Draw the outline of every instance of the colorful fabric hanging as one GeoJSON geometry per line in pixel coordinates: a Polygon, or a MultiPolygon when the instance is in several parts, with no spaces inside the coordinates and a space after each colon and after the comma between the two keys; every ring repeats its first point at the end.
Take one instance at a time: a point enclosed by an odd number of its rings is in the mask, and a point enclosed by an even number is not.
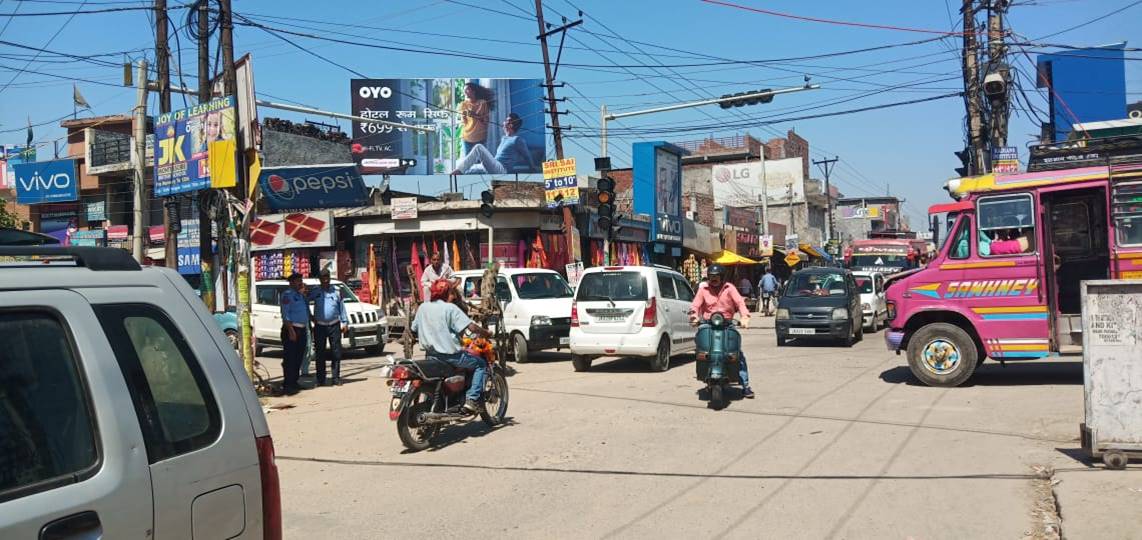
{"type": "Polygon", "coordinates": [[[417,244],[414,240],[411,249],[411,263],[413,270],[413,275],[416,281],[410,285],[413,290],[417,289],[421,281],[424,266],[422,264],[417,244]]]}
{"type": "Polygon", "coordinates": [[[458,246],[457,240],[453,236],[452,245],[452,266],[455,271],[461,271],[461,259],[460,252],[458,246]]]}
{"type": "Polygon", "coordinates": [[[443,264],[447,264],[451,265],[451,259],[450,255],[447,240],[443,244],[442,260],[443,264]]]}
{"type": "Polygon", "coordinates": [[[520,239],[517,245],[517,265],[520,267],[525,267],[527,259],[527,245],[525,240],[520,239]]]}
{"type": "Polygon", "coordinates": [[[399,298],[404,278],[400,267],[398,263],[397,248],[395,240],[392,244],[392,248],[390,252],[390,257],[392,262],[391,267],[391,272],[394,277],[393,281],[396,285],[394,291],[394,297],[399,298]]]}
{"type": "Polygon", "coordinates": [[[535,239],[532,245],[532,250],[531,263],[528,267],[535,268],[548,268],[548,258],[542,241],[540,232],[537,229],[535,239]]]}
{"type": "Polygon", "coordinates": [[[377,259],[374,250],[374,246],[371,242],[368,246],[367,273],[367,283],[369,294],[369,301],[375,304],[379,304],[378,299],[377,259]]]}

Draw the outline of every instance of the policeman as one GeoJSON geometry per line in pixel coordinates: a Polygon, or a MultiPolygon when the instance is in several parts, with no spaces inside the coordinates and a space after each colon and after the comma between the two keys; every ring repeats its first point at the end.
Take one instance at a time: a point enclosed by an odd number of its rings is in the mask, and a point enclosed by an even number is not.
{"type": "Polygon", "coordinates": [[[301,389],[298,382],[300,367],[305,355],[310,314],[307,299],[304,292],[304,284],[301,274],[294,273],[288,277],[289,288],[282,293],[280,300],[280,306],[282,318],[282,328],[281,335],[284,351],[282,366],[283,370],[283,383],[282,390],[285,395],[294,395],[301,389]]]}
{"type": "Polygon", "coordinates": [[[317,383],[320,387],[326,384],[326,351],[328,350],[332,366],[332,384],[341,386],[340,367],[342,354],[340,338],[348,333],[348,318],[345,306],[339,289],[332,286],[330,273],[327,269],[320,272],[320,286],[307,293],[307,299],[314,303],[313,317],[314,321],[314,338],[317,367],[317,383]]]}

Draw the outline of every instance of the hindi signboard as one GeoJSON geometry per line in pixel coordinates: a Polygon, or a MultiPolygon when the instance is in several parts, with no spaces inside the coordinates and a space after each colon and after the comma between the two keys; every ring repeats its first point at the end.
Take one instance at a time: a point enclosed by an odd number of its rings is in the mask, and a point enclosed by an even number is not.
{"type": "Polygon", "coordinates": [[[543,162],[542,167],[545,184],[545,199],[547,208],[555,208],[565,205],[579,204],[579,191],[577,182],[576,163],[575,158],[569,158],[560,160],[547,161],[543,162]]]}
{"type": "Polygon", "coordinates": [[[396,220],[409,220],[418,218],[418,205],[416,197],[401,197],[391,199],[391,219],[396,220]]]}

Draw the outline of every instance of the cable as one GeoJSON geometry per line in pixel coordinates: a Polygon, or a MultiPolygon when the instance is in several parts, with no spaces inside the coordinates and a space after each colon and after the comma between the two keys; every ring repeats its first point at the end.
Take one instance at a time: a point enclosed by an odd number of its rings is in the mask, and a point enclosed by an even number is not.
{"type": "Polygon", "coordinates": [[[948,36],[963,35],[963,32],[952,32],[941,30],[933,30],[887,25],[828,19],[798,15],[736,4],[720,0],[698,0],[705,3],[729,7],[752,12],[809,22],[865,28],[919,33],[938,34],[942,36],[948,36]]]}
{"type": "Polygon", "coordinates": [[[1043,39],[1056,36],[1103,20],[1109,17],[1131,8],[1140,4],[1142,4],[1142,0],[1136,0],[1117,9],[1105,14],[1076,25],[1048,34],[1036,38],[1032,41],[1037,41],[1043,39]]]}
{"type": "MultiPolygon", "coordinates": [[[[26,70],[31,67],[32,62],[33,63],[40,53],[38,51],[36,56],[29,60],[22,70],[16,72],[8,82],[2,87],[0,87],[0,94],[7,90],[20,76],[26,70]]],[[[43,47],[46,48],[57,38],[74,18],[79,11],[77,11],[72,13],[59,29],[50,37],[43,47]]],[[[80,10],[86,4],[86,0],[84,0],[84,4],[81,5],[80,10]]]]}
{"type": "MultiPolygon", "coordinates": [[[[69,16],[69,21],[77,15],[83,14],[85,15],[89,14],[112,13],[138,11],[151,11],[154,7],[146,6],[140,6],[138,7],[113,7],[87,10],[79,9],[72,11],[40,12],[30,12],[20,13],[15,11],[10,13],[0,13],[0,17],[35,17],[58,16],[69,16]]],[[[169,9],[185,9],[187,6],[177,6],[169,9]]],[[[89,4],[87,2],[83,2],[81,6],[89,4]]]]}

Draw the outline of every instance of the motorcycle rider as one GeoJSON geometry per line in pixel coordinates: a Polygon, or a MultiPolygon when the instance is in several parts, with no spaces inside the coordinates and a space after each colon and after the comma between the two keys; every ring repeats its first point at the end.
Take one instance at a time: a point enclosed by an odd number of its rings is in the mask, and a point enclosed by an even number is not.
{"type": "MultiPolygon", "coordinates": [[[[725,268],[720,264],[714,263],[707,268],[707,280],[700,285],[693,300],[690,318],[692,326],[707,320],[715,313],[720,313],[728,319],[732,319],[735,312],[740,313],[741,317],[740,323],[742,328],[748,328],[750,320],[749,311],[737,289],[732,285],[724,281],[725,268]]],[[[739,351],[739,373],[743,397],[752,399],[755,395],[749,384],[749,376],[744,351],[739,351]]]]}
{"type": "Polygon", "coordinates": [[[771,315],[770,305],[776,293],[779,284],[777,279],[771,272],[768,267],[759,282],[759,289],[762,293],[763,309],[763,313],[767,316],[771,315]]]}
{"type": "Polygon", "coordinates": [[[455,292],[454,283],[448,279],[438,279],[432,283],[429,289],[431,302],[420,304],[410,329],[418,335],[418,340],[425,352],[427,357],[446,362],[458,368],[473,371],[471,383],[467,391],[463,409],[472,415],[480,410],[481,392],[485,382],[487,367],[486,361],[463,350],[459,340],[460,335],[465,329],[485,338],[492,336],[488,331],[476,324],[453,303],[455,292]]]}

